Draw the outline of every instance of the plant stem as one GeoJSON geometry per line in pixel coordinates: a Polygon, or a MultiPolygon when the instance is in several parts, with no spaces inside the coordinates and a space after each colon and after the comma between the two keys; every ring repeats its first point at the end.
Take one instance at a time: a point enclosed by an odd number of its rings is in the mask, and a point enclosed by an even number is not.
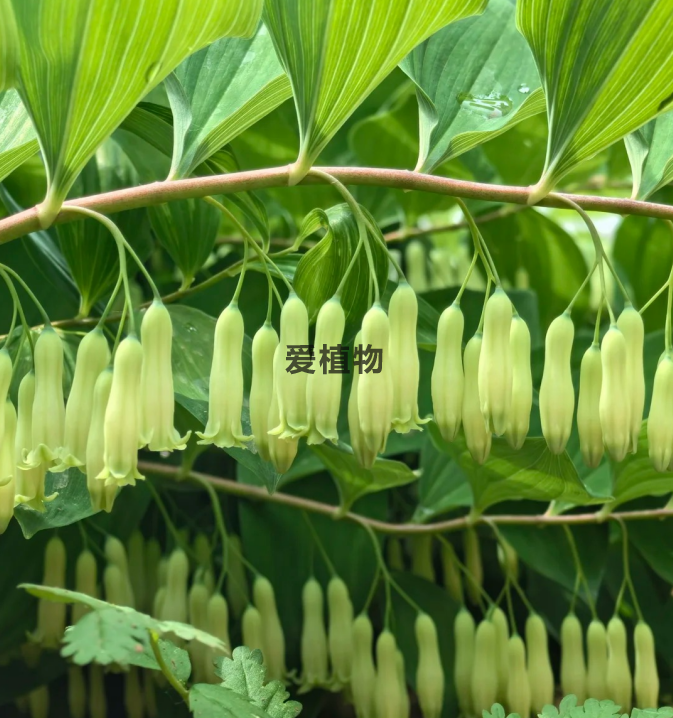
{"type": "Polygon", "coordinates": [[[318,535],[306,511],[302,511],[302,516],[308,527],[315,545],[332,577],[334,577],[338,575],[333,564],[328,555],[323,544],[318,535]]]}
{"type": "Polygon", "coordinates": [[[34,359],[34,344],[32,335],[32,331],[28,324],[20,301],[13,282],[5,270],[0,267],[0,276],[2,277],[6,284],[14,303],[14,307],[17,308],[21,321],[24,332],[28,338],[31,350],[31,354],[34,359]]]}
{"type": "Polygon", "coordinates": [[[189,708],[189,693],[185,686],[180,682],[167,665],[161,652],[160,647],[158,642],[159,636],[156,632],[150,629],[148,631],[153,654],[163,674],[169,683],[180,696],[189,708]]]}
{"type": "Polygon", "coordinates": [[[51,322],[47,313],[43,306],[39,301],[34,293],[28,285],[16,271],[4,264],[0,264],[1,268],[17,280],[21,286],[36,306],[43,319],[45,326],[51,326],[51,322]]]}

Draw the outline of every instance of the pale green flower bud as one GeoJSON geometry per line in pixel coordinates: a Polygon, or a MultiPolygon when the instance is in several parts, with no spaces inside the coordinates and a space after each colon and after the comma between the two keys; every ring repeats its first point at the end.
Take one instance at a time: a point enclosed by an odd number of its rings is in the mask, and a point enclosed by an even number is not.
{"type": "Polygon", "coordinates": [[[642,423],[645,397],[645,381],[643,365],[644,325],[640,313],[628,304],[617,319],[617,325],[623,334],[627,344],[626,388],[629,399],[629,407],[631,427],[631,450],[633,454],[637,451],[639,435],[642,423]]]}
{"type": "Polygon", "coordinates": [[[512,366],[512,380],[511,403],[506,433],[507,442],[514,448],[518,449],[522,447],[528,433],[533,395],[533,388],[531,368],[531,342],[530,333],[526,323],[520,316],[516,315],[512,320],[510,332],[510,346],[512,366]]]}
{"type": "Polygon", "coordinates": [[[104,434],[105,416],[113,381],[113,369],[106,369],[99,374],[94,387],[90,427],[87,439],[86,456],[86,467],[87,485],[94,510],[111,512],[118,488],[115,484],[109,485],[104,481],[97,478],[104,468],[104,451],[105,445],[104,434]]]}
{"type": "Polygon", "coordinates": [[[660,360],[655,373],[651,403],[647,426],[647,433],[649,448],[649,456],[655,469],[661,472],[666,471],[673,458],[673,421],[671,421],[671,408],[673,404],[673,356],[669,350],[660,360]]]}
{"type": "Polygon", "coordinates": [[[419,362],[416,332],[418,309],[418,302],[415,292],[406,281],[402,281],[392,295],[388,309],[390,329],[389,348],[389,358],[393,389],[392,425],[395,432],[403,434],[413,430],[421,430],[419,423],[426,423],[430,419],[421,420],[418,411],[419,362]]]}
{"type": "MultiPolygon", "coordinates": [[[[0,352],[0,402],[4,402],[7,398],[13,372],[13,368],[10,356],[7,350],[3,348],[0,352]]],[[[3,433],[2,424],[3,419],[2,412],[0,412],[0,437],[3,433]]]]}
{"type": "Polygon", "coordinates": [[[62,447],[64,438],[65,408],[63,392],[63,366],[64,354],[62,340],[53,328],[45,327],[35,343],[34,359],[35,369],[35,393],[32,416],[32,436],[31,449],[25,460],[26,465],[33,467],[43,463],[48,465],[57,458],[62,447]]]}
{"type": "Polygon", "coordinates": [[[406,272],[409,282],[416,292],[421,292],[427,291],[428,285],[426,266],[426,255],[423,243],[417,240],[412,240],[407,245],[405,251],[406,272]]]}
{"type": "Polygon", "coordinates": [[[141,433],[141,441],[152,451],[171,451],[175,449],[184,450],[190,435],[190,431],[182,438],[174,427],[174,395],[171,357],[172,349],[172,322],[169,311],[160,300],[155,300],[147,310],[143,318],[141,328],[141,337],[143,356],[140,391],[141,433]]]}
{"type": "Polygon", "coordinates": [[[585,353],[581,363],[579,394],[577,414],[577,424],[581,451],[584,462],[589,468],[596,468],[600,463],[604,452],[603,435],[601,425],[599,409],[602,383],[602,361],[600,348],[594,343],[585,353]]]}
{"type": "Polygon", "coordinates": [[[117,349],[114,359],[112,384],[105,414],[104,425],[104,467],[97,478],[106,480],[108,486],[116,484],[120,486],[135,485],[136,479],[144,479],[137,469],[138,449],[141,444],[140,425],[140,382],[143,359],[143,350],[141,344],[136,337],[131,335],[122,340],[117,349]]]}
{"type": "Polygon", "coordinates": [[[317,317],[314,352],[313,374],[309,375],[307,382],[307,404],[309,425],[308,444],[321,444],[327,439],[336,443],[338,439],[337,425],[341,396],[342,373],[329,373],[331,364],[321,365],[322,351],[326,345],[328,351],[333,347],[341,344],[345,325],[345,313],[338,298],[332,298],[321,307],[317,317]]]}
{"type": "Polygon", "coordinates": [[[563,453],[572,429],[574,409],[574,390],[572,379],[570,362],[574,335],[574,325],[569,314],[565,313],[553,320],[548,329],[545,341],[545,357],[543,375],[539,395],[539,402],[542,431],[551,452],[557,454],[563,453]]]}
{"type": "MultiPolygon", "coordinates": [[[[356,369],[352,376],[352,381],[348,405],[348,419],[350,439],[351,446],[354,454],[362,466],[366,468],[371,468],[375,461],[376,457],[376,452],[371,450],[367,445],[361,428],[359,415],[358,402],[358,388],[360,380],[360,374],[356,369]]],[[[362,345],[362,332],[358,332],[354,341],[355,346],[362,345]]]]}
{"type": "Polygon", "coordinates": [[[623,460],[631,446],[631,420],[626,369],[627,365],[627,347],[624,335],[614,323],[603,337],[601,348],[603,374],[599,408],[604,443],[613,460],[618,462],[623,460]]]}
{"type": "Polygon", "coordinates": [[[50,471],[63,471],[72,466],[83,466],[86,460],[87,441],[90,428],[94,387],[99,374],[108,366],[111,356],[107,340],[101,328],[96,328],[83,338],[78,348],[72,385],[66,406],[65,417],[64,445],[61,451],[59,464],[50,471]]]}
{"type": "Polygon", "coordinates": [[[259,456],[265,461],[270,461],[269,446],[269,407],[273,392],[273,370],[274,355],[279,343],[278,335],[270,322],[266,322],[255,334],[252,344],[252,380],[249,399],[249,408],[251,428],[259,456]]]}
{"type": "Polygon", "coordinates": [[[389,342],[390,328],[388,316],[379,304],[375,304],[364,316],[362,324],[362,344],[363,350],[370,346],[375,350],[381,350],[381,373],[367,372],[363,369],[363,373],[359,376],[358,391],[358,409],[361,429],[367,448],[377,454],[381,453],[385,448],[387,437],[391,429],[393,401],[393,385],[390,365],[389,342]]]}
{"type": "Polygon", "coordinates": [[[0,442],[0,534],[4,533],[13,515],[15,503],[15,491],[16,487],[15,476],[17,470],[15,462],[14,446],[17,420],[16,411],[10,400],[6,400],[4,404],[3,419],[4,428],[2,438],[0,442]]]}
{"type": "Polygon", "coordinates": [[[241,422],[244,388],[242,361],[242,355],[244,336],[244,324],[242,315],[236,303],[232,303],[221,312],[216,325],[213,358],[210,376],[208,421],[203,433],[197,432],[201,439],[200,444],[214,444],[221,448],[242,447],[252,438],[244,435],[241,422]]]}
{"type": "Polygon", "coordinates": [[[434,419],[445,441],[453,441],[461,427],[464,383],[462,352],[462,340],[464,328],[464,317],[459,305],[455,303],[444,309],[438,324],[436,353],[433,368],[431,385],[434,419]]]}
{"type": "Polygon", "coordinates": [[[507,429],[512,395],[512,363],[510,341],[510,334],[512,319],[512,303],[499,286],[486,302],[483,325],[482,340],[478,377],[479,394],[481,410],[485,421],[490,431],[501,437],[507,429]]]}
{"type": "Polygon", "coordinates": [[[288,347],[301,346],[308,348],[309,324],[306,306],[292,291],[282,307],[280,322],[280,343],[282,358],[282,365],[274,375],[275,386],[274,390],[278,397],[279,420],[277,424],[271,424],[270,434],[286,438],[297,438],[306,434],[309,428],[306,395],[308,373],[301,371],[287,371],[290,367],[288,360],[288,347]]]}
{"type": "MultiPolygon", "coordinates": [[[[289,470],[296,456],[298,448],[298,438],[284,438],[268,431],[268,447],[270,458],[277,472],[282,474],[289,470]]],[[[284,346],[281,341],[274,352],[273,368],[274,374],[274,382],[269,409],[268,426],[278,426],[280,421],[280,406],[278,385],[285,371],[285,355],[284,346]]]]}
{"type": "Polygon", "coordinates": [[[464,359],[464,368],[465,374],[462,413],[463,428],[467,447],[473,459],[479,464],[483,464],[488,457],[491,447],[491,433],[486,426],[481,409],[478,380],[481,353],[482,349],[482,335],[477,332],[468,342],[465,348],[464,359]]]}
{"type": "Polygon", "coordinates": [[[49,497],[45,497],[45,479],[48,465],[43,464],[30,468],[25,468],[24,459],[32,442],[32,420],[35,391],[35,376],[32,371],[23,376],[19,386],[18,397],[17,427],[15,442],[15,459],[18,469],[15,477],[16,485],[16,503],[24,503],[38,512],[45,512],[44,503],[52,500],[58,495],[55,493],[49,497]]]}

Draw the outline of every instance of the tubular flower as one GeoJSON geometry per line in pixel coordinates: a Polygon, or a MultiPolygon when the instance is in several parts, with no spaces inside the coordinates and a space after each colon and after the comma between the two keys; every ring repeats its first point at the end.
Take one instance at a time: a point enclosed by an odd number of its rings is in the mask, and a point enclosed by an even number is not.
{"type": "Polygon", "coordinates": [[[104,420],[104,466],[97,478],[106,480],[106,485],[135,485],[136,479],[144,479],[137,469],[138,451],[141,442],[140,431],[140,381],[143,359],[142,345],[135,336],[127,336],[118,346],[114,359],[112,382],[104,420]]]}
{"type": "MultiPolygon", "coordinates": [[[[298,448],[298,438],[285,438],[275,435],[269,430],[268,435],[268,448],[271,461],[277,472],[282,474],[289,470],[296,456],[298,448]]],[[[268,418],[268,426],[277,426],[281,420],[280,415],[280,399],[278,386],[282,378],[280,374],[284,373],[285,357],[283,344],[279,343],[274,353],[273,366],[274,379],[268,418]]]]}
{"type": "Polygon", "coordinates": [[[430,419],[420,420],[418,409],[419,361],[416,334],[418,303],[415,292],[406,281],[402,281],[392,295],[388,309],[390,330],[389,341],[389,358],[393,389],[392,428],[398,433],[407,433],[413,430],[421,430],[419,424],[426,423],[430,419]]]}
{"type": "Polygon", "coordinates": [[[309,428],[306,397],[307,379],[310,374],[303,370],[306,364],[311,362],[308,335],[309,323],[307,310],[304,302],[292,291],[282,308],[280,320],[280,358],[277,367],[274,371],[274,391],[278,399],[278,420],[276,424],[270,424],[270,434],[278,436],[282,439],[295,439],[306,434],[309,428]]]}
{"type": "Polygon", "coordinates": [[[92,412],[94,387],[99,374],[108,366],[111,357],[108,343],[101,329],[96,328],[83,338],[78,348],[73,380],[65,411],[64,445],[60,453],[60,463],[51,471],[63,471],[70,467],[84,465],[86,458],[87,441],[89,432],[92,412]]]}
{"type": "Polygon", "coordinates": [[[201,439],[200,444],[214,444],[220,448],[243,447],[251,438],[244,435],[241,422],[244,388],[242,362],[242,354],[244,335],[244,325],[243,318],[237,304],[232,303],[221,312],[216,325],[213,358],[211,369],[209,389],[209,406],[208,421],[203,433],[197,432],[201,439]]]}
{"type": "Polygon", "coordinates": [[[307,377],[307,402],[309,429],[307,444],[321,444],[327,439],[333,442],[338,442],[337,422],[339,413],[341,394],[342,374],[337,372],[331,373],[326,360],[330,349],[341,345],[345,324],[345,315],[340,300],[335,297],[324,304],[319,311],[316,324],[315,345],[315,356],[313,364],[313,373],[307,377]]]}
{"type": "Polygon", "coordinates": [[[103,510],[109,513],[112,509],[117,490],[117,485],[108,485],[97,478],[104,468],[104,432],[105,416],[113,380],[113,373],[111,369],[107,369],[99,374],[94,387],[91,417],[86,449],[86,466],[87,486],[89,491],[92,507],[97,511],[103,510]]]}
{"type": "Polygon", "coordinates": [[[482,414],[489,430],[501,437],[506,431],[509,417],[512,395],[512,362],[510,342],[510,335],[512,320],[512,304],[503,290],[498,287],[488,300],[486,304],[484,315],[482,348],[479,362],[478,381],[480,404],[482,414]]]}
{"type": "Polygon", "coordinates": [[[598,466],[604,453],[603,434],[601,426],[599,406],[600,402],[602,382],[602,364],[601,351],[597,344],[593,344],[585,353],[581,363],[579,396],[577,414],[577,422],[581,452],[584,462],[588,467],[593,468],[598,466]]]}
{"type": "Polygon", "coordinates": [[[389,318],[379,304],[375,304],[365,315],[362,324],[362,343],[363,351],[370,347],[375,351],[381,351],[380,373],[364,371],[358,379],[358,410],[362,435],[367,448],[376,454],[380,453],[384,450],[392,421],[393,395],[392,376],[389,360],[389,318]]]}
{"type": "MultiPolygon", "coordinates": [[[[7,398],[9,389],[11,382],[13,370],[11,359],[9,354],[5,348],[0,351],[0,401],[4,402],[7,398]]],[[[1,411],[0,414],[0,437],[3,437],[3,424],[2,426],[3,416],[1,411]]]]}
{"type": "Polygon", "coordinates": [[[478,373],[482,348],[482,335],[477,333],[467,343],[464,355],[465,379],[462,412],[462,418],[466,444],[473,459],[481,465],[485,462],[490,452],[491,444],[491,434],[485,424],[480,406],[478,380],[478,373]]]}
{"type": "Polygon", "coordinates": [[[510,348],[512,364],[512,376],[511,405],[507,424],[506,437],[508,442],[513,448],[518,449],[522,446],[528,433],[533,397],[532,393],[533,387],[531,369],[531,344],[530,333],[526,323],[520,316],[516,315],[512,318],[510,333],[510,348]]]}
{"type": "Polygon", "coordinates": [[[627,345],[623,334],[616,325],[612,325],[603,338],[601,348],[603,377],[601,389],[599,408],[601,424],[605,446],[613,459],[618,462],[623,460],[631,446],[631,421],[626,369],[627,365],[627,345]]]}
{"type": "Polygon", "coordinates": [[[0,534],[4,533],[13,515],[15,503],[15,474],[17,470],[15,462],[14,447],[17,420],[16,411],[11,401],[6,400],[4,405],[3,418],[4,429],[0,446],[0,534]]]}
{"type": "Polygon", "coordinates": [[[673,356],[668,350],[659,362],[655,373],[653,389],[647,428],[647,433],[650,459],[656,470],[661,472],[666,471],[673,458],[673,424],[670,420],[670,408],[673,404],[673,356]]]}
{"type": "Polygon", "coordinates": [[[259,456],[265,461],[270,461],[269,446],[269,400],[273,393],[273,366],[274,354],[279,343],[278,335],[270,322],[266,322],[255,334],[252,344],[252,380],[249,399],[250,420],[252,432],[259,456]]]}
{"type": "Polygon", "coordinates": [[[35,343],[34,359],[35,369],[35,394],[32,413],[32,436],[31,449],[25,458],[25,465],[35,467],[42,463],[49,464],[58,457],[63,445],[65,416],[65,407],[63,393],[63,362],[64,354],[61,337],[50,327],[45,327],[35,343]]]}
{"type": "MultiPolygon", "coordinates": [[[[371,450],[367,445],[361,428],[358,404],[358,390],[360,379],[359,371],[354,371],[352,377],[352,381],[348,405],[348,421],[351,446],[356,457],[361,465],[366,468],[371,468],[376,459],[376,452],[371,450]]],[[[354,341],[356,347],[362,345],[362,332],[358,332],[354,341]]]]}
{"type": "Polygon", "coordinates": [[[38,512],[44,512],[44,503],[52,500],[57,497],[57,493],[45,498],[45,480],[47,468],[45,463],[35,467],[24,468],[23,460],[32,441],[32,420],[35,391],[35,374],[31,372],[24,376],[19,386],[18,397],[17,427],[15,441],[15,459],[18,469],[15,477],[16,487],[15,503],[24,503],[38,512]]]}
{"type": "Polygon", "coordinates": [[[143,357],[140,386],[140,421],[141,441],[152,451],[171,451],[175,449],[183,450],[190,434],[181,437],[174,427],[174,396],[171,357],[173,331],[171,317],[163,302],[155,300],[145,313],[141,327],[141,337],[143,357]]]}
{"type": "Polygon", "coordinates": [[[574,332],[574,326],[568,312],[553,320],[548,329],[545,341],[545,361],[539,395],[539,402],[542,431],[551,453],[562,454],[571,432],[574,409],[574,390],[572,379],[570,362],[574,332]]]}
{"type": "Polygon", "coordinates": [[[645,397],[645,382],[643,364],[644,327],[641,315],[632,305],[627,305],[617,319],[617,325],[626,339],[627,351],[626,380],[626,392],[629,398],[631,449],[634,454],[637,450],[638,440],[642,423],[645,397]]]}
{"type": "Polygon", "coordinates": [[[462,340],[464,328],[464,317],[459,305],[455,302],[443,311],[438,324],[436,353],[433,367],[431,388],[434,418],[442,436],[447,441],[454,441],[461,424],[464,383],[462,348],[462,340]]]}

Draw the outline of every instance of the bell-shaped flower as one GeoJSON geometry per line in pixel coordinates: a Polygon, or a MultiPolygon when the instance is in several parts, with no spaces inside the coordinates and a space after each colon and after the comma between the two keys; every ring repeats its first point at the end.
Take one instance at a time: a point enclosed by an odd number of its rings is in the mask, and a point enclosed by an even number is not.
{"type": "Polygon", "coordinates": [[[105,414],[104,425],[104,465],[97,478],[105,480],[107,485],[135,485],[136,480],[145,478],[138,472],[138,449],[141,444],[140,421],[140,383],[143,359],[143,348],[137,337],[130,335],[121,341],[114,356],[112,384],[105,414]]]}
{"type": "Polygon", "coordinates": [[[492,439],[490,430],[488,429],[481,410],[478,379],[483,340],[481,334],[477,333],[467,343],[464,354],[464,385],[462,415],[463,429],[467,447],[472,457],[477,463],[482,464],[486,461],[490,452],[492,439]]]}
{"type": "Polygon", "coordinates": [[[331,366],[330,358],[334,356],[340,359],[340,351],[345,325],[345,314],[339,299],[335,297],[324,304],[319,311],[316,323],[315,346],[315,356],[313,364],[313,373],[308,376],[307,385],[307,400],[309,428],[307,444],[321,444],[327,439],[335,443],[338,441],[337,425],[341,396],[342,374],[338,369],[331,366]]]}
{"type": "Polygon", "coordinates": [[[453,441],[461,427],[464,380],[462,350],[462,342],[464,327],[464,318],[460,305],[455,302],[443,311],[438,324],[436,353],[433,367],[431,387],[434,419],[443,438],[447,441],[453,441]]]}
{"type": "Polygon", "coordinates": [[[92,506],[95,511],[111,511],[118,488],[115,483],[108,485],[106,481],[97,478],[103,470],[105,465],[104,457],[105,453],[105,436],[104,431],[106,411],[113,383],[113,372],[111,368],[107,368],[100,373],[95,382],[90,420],[90,429],[88,433],[86,451],[86,465],[87,487],[89,491],[92,506]]]}
{"type": "Polygon", "coordinates": [[[638,439],[642,425],[645,396],[645,380],[643,364],[644,336],[644,326],[642,316],[632,305],[628,304],[623,310],[617,320],[617,325],[625,337],[627,349],[626,384],[626,390],[629,397],[629,407],[631,430],[631,452],[636,453],[638,445],[638,439]]]}
{"type": "Polygon", "coordinates": [[[379,454],[384,450],[392,422],[393,398],[393,383],[390,365],[389,343],[390,339],[390,324],[388,316],[377,302],[364,316],[362,324],[362,362],[357,369],[360,373],[358,388],[358,408],[361,430],[366,444],[370,451],[379,454]],[[364,366],[364,353],[379,352],[380,361],[376,367],[373,362],[369,365],[364,366]]]}
{"type": "MultiPolygon", "coordinates": [[[[4,403],[7,398],[12,378],[13,368],[10,356],[7,350],[3,348],[0,352],[0,402],[4,403]]],[[[3,416],[1,411],[0,414],[0,438],[3,434],[3,430],[2,426],[3,416]]]]}
{"type": "MultiPolygon", "coordinates": [[[[351,446],[354,454],[361,465],[365,468],[371,468],[376,460],[376,451],[371,450],[366,443],[362,430],[360,420],[358,404],[358,388],[360,380],[360,374],[356,369],[353,373],[348,405],[348,421],[351,446]]],[[[362,342],[362,332],[358,332],[355,339],[355,346],[361,346],[362,342]]]]}
{"type": "Polygon", "coordinates": [[[170,314],[161,300],[155,300],[145,313],[141,327],[141,338],[143,353],[143,361],[140,386],[141,394],[141,441],[152,451],[171,451],[175,449],[183,450],[191,434],[181,437],[174,426],[174,395],[171,357],[173,332],[170,314]]]}
{"type": "Polygon", "coordinates": [[[14,448],[17,420],[16,411],[10,400],[5,400],[3,412],[3,432],[0,444],[0,534],[4,533],[13,515],[15,503],[15,494],[16,488],[15,475],[18,470],[16,466],[14,448]]]}
{"type": "Polygon", "coordinates": [[[270,322],[266,322],[255,334],[252,344],[252,379],[249,400],[249,406],[250,420],[252,432],[259,456],[265,461],[270,461],[269,444],[269,409],[273,393],[274,355],[279,343],[279,338],[277,333],[270,322]]]}
{"type": "MultiPolygon", "coordinates": [[[[298,448],[298,438],[278,436],[269,430],[268,435],[268,447],[270,459],[277,472],[282,474],[289,470],[296,456],[298,448]]],[[[279,386],[285,372],[285,356],[284,347],[281,341],[274,352],[273,367],[274,382],[269,409],[268,426],[278,426],[281,421],[280,410],[279,386]]]]}
{"type": "Polygon", "coordinates": [[[83,338],[78,348],[72,385],[66,405],[65,416],[64,445],[60,453],[60,463],[51,469],[52,472],[63,471],[72,466],[83,466],[86,460],[87,439],[90,427],[93,399],[94,386],[99,375],[108,366],[111,356],[107,340],[102,330],[97,327],[83,338]]]}
{"type": "Polygon", "coordinates": [[[242,358],[244,335],[244,325],[243,318],[237,305],[233,302],[220,313],[215,329],[214,350],[210,376],[208,421],[203,433],[197,432],[201,439],[200,444],[214,444],[220,448],[243,447],[252,437],[244,435],[241,420],[244,390],[242,358]]]}
{"type": "Polygon", "coordinates": [[[501,437],[507,429],[512,396],[512,365],[510,335],[512,319],[512,304],[504,291],[499,286],[486,302],[484,316],[478,382],[481,410],[489,430],[501,437]]]}
{"type": "Polygon", "coordinates": [[[602,365],[601,350],[597,344],[593,344],[585,353],[581,361],[579,393],[577,413],[577,425],[582,456],[585,464],[591,468],[595,468],[600,464],[604,451],[603,435],[600,418],[600,402],[602,382],[602,365]]]}
{"type": "Polygon", "coordinates": [[[416,294],[410,285],[405,281],[401,281],[391,297],[388,310],[390,331],[389,340],[389,360],[393,389],[392,428],[398,433],[407,433],[413,430],[421,430],[420,424],[427,423],[430,419],[423,420],[419,417],[418,406],[418,390],[420,369],[416,333],[418,306],[416,294]]]}
{"type": "Polygon", "coordinates": [[[35,376],[33,372],[28,372],[21,380],[18,391],[17,416],[17,423],[15,441],[15,462],[18,469],[15,475],[15,500],[17,504],[22,503],[39,512],[45,512],[44,503],[56,498],[57,492],[47,497],[45,495],[45,481],[47,466],[44,462],[33,467],[26,467],[24,460],[32,443],[32,422],[35,393],[35,376]]]}
{"type": "Polygon", "coordinates": [[[542,433],[551,452],[562,455],[571,432],[574,410],[574,390],[571,371],[571,355],[574,336],[574,326],[569,313],[565,313],[553,320],[548,329],[545,340],[545,353],[543,373],[539,394],[539,404],[542,433]]]}
{"type": "Polygon", "coordinates": [[[673,421],[671,421],[671,408],[673,404],[673,355],[669,349],[660,360],[655,373],[650,409],[647,426],[647,434],[649,449],[649,457],[655,469],[661,472],[668,470],[673,458],[673,421]]]}
{"type": "Polygon", "coordinates": [[[627,347],[625,338],[618,326],[614,323],[606,333],[601,343],[602,369],[602,381],[599,410],[604,443],[612,459],[618,462],[623,460],[631,447],[631,419],[629,402],[630,394],[627,379],[627,347]]]}
{"type": "Polygon", "coordinates": [[[276,425],[271,424],[270,433],[284,438],[297,438],[306,434],[309,428],[308,419],[306,385],[312,363],[311,348],[309,344],[309,323],[307,310],[303,301],[292,291],[283,305],[280,320],[280,345],[282,352],[280,372],[274,372],[275,390],[278,400],[279,419],[276,425]]]}
{"type": "Polygon", "coordinates": [[[30,451],[25,458],[25,465],[34,467],[44,463],[48,466],[59,456],[63,446],[65,418],[65,407],[63,391],[63,370],[64,352],[61,338],[53,328],[49,326],[42,331],[35,344],[34,354],[35,376],[35,397],[33,402],[32,423],[32,439],[30,451]]]}
{"type": "Polygon", "coordinates": [[[512,318],[510,333],[510,348],[512,372],[511,402],[507,424],[506,437],[509,444],[516,449],[521,448],[528,434],[533,396],[533,388],[531,366],[531,339],[527,323],[517,314],[512,318]]]}

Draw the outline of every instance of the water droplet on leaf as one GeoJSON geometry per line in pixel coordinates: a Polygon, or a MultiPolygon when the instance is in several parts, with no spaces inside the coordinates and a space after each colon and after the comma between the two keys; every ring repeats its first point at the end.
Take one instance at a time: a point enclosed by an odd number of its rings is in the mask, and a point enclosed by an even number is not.
{"type": "Polygon", "coordinates": [[[505,95],[496,92],[492,92],[486,95],[475,95],[468,93],[461,93],[457,95],[457,99],[461,104],[462,108],[470,112],[481,116],[487,119],[496,119],[505,116],[512,110],[513,104],[511,99],[505,95]]]}

